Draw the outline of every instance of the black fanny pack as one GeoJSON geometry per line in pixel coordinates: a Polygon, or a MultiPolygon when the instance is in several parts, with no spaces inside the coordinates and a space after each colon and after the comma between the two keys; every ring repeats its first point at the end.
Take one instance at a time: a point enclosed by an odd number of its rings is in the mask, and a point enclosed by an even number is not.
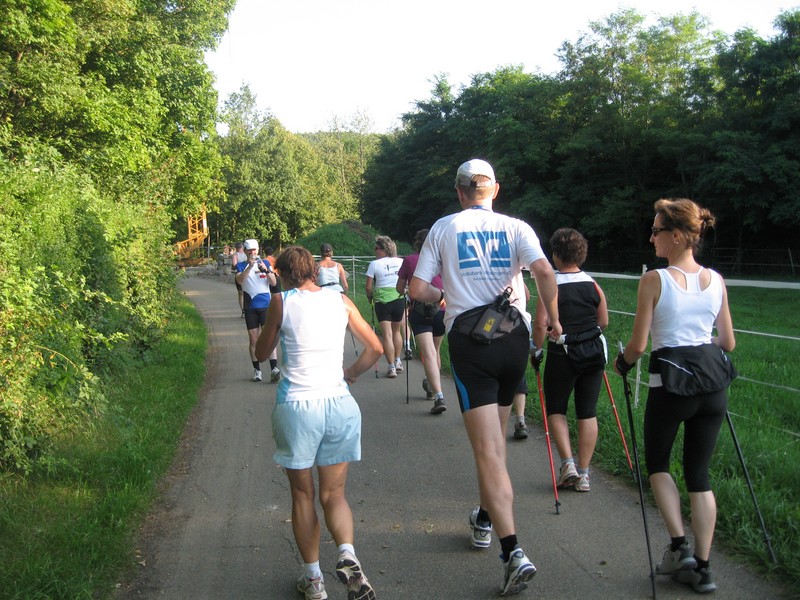
{"type": "Polygon", "coordinates": [[[414,313],[426,320],[431,321],[433,320],[440,310],[440,305],[437,303],[425,303],[414,301],[412,304],[411,309],[414,313]]]}
{"type": "Polygon", "coordinates": [[[468,335],[480,344],[488,344],[511,333],[522,321],[522,315],[510,302],[511,287],[508,287],[502,294],[497,297],[493,303],[476,307],[459,315],[453,323],[453,330],[459,333],[468,335]]]}
{"type": "Polygon", "coordinates": [[[691,396],[719,391],[728,387],[738,374],[730,359],[720,348],[713,344],[705,344],[698,346],[685,346],[669,348],[662,348],[652,353],[650,363],[649,372],[661,374],[662,384],[667,392],[682,396],[691,396]]]}
{"type": "Polygon", "coordinates": [[[602,369],[607,362],[607,345],[601,329],[597,326],[588,330],[564,335],[563,349],[574,368],[581,373],[586,373],[602,369]]]}

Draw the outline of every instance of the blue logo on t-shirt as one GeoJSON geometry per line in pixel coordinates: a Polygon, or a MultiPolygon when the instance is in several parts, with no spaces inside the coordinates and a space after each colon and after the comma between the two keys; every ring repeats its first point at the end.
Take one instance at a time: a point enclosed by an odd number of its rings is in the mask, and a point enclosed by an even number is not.
{"type": "Polygon", "coordinates": [[[511,268],[511,251],[505,231],[486,232],[481,230],[473,232],[460,232],[457,237],[459,265],[459,269],[490,268],[511,268]]]}

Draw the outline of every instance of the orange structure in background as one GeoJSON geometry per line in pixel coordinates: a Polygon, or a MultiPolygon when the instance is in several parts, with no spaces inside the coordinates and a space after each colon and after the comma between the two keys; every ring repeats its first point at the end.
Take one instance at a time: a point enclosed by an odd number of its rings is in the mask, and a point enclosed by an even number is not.
{"type": "Polygon", "coordinates": [[[173,246],[180,266],[189,266],[201,263],[206,259],[202,258],[191,258],[194,251],[202,247],[208,235],[208,230],[205,207],[200,215],[188,217],[188,239],[178,242],[173,246]]]}

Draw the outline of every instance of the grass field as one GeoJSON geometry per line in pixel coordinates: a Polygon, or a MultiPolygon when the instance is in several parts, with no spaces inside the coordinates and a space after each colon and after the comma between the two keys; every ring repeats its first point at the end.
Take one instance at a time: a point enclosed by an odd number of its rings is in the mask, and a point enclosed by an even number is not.
{"type": "MultiPolygon", "coordinates": [[[[133,556],[133,535],[156,493],[156,484],[172,460],[188,412],[195,405],[203,377],[206,336],[201,319],[189,302],[177,295],[168,335],[144,360],[111,377],[106,392],[111,409],[82,434],[59,441],[56,454],[39,463],[36,471],[27,479],[0,474],[0,599],[106,599],[133,556]]],[[[798,434],[800,415],[800,375],[797,368],[800,343],[739,332],[733,359],[742,376],[731,385],[730,409],[778,561],[777,567],[769,564],[763,538],[729,433],[723,428],[711,477],[719,503],[718,545],[769,575],[777,578],[800,599],[800,535],[800,491],[798,434]]],[[[734,287],[728,290],[736,329],[800,337],[800,326],[795,312],[800,292],[734,287]]],[[[628,340],[633,317],[621,313],[635,310],[636,281],[601,279],[613,312],[607,335],[610,344],[628,340]]],[[[602,432],[594,464],[631,481],[608,398],[601,394],[598,415],[602,432]]],[[[620,377],[608,375],[626,434],[628,430],[620,377]]],[[[531,421],[542,422],[533,372],[528,370],[531,393],[528,410],[531,421]]],[[[372,313],[360,287],[355,299],[369,322],[372,313]]],[[[634,410],[637,427],[641,425],[644,401],[634,410]]],[[[677,481],[681,482],[678,462],[673,463],[677,481]]],[[[442,361],[449,366],[445,347],[442,361]]]]}

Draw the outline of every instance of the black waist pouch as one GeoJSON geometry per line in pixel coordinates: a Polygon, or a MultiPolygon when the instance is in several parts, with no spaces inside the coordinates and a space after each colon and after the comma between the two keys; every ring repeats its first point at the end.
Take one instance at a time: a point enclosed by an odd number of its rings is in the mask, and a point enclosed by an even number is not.
{"type": "Polygon", "coordinates": [[[522,316],[516,308],[510,305],[502,309],[498,309],[496,304],[487,304],[469,310],[458,316],[453,323],[453,330],[459,333],[468,335],[480,344],[489,344],[493,341],[507,335],[522,322],[522,316]]]}
{"type": "Polygon", "coordinates": [[[652,353],[649,372],[661,374],[662,384],[667,392],[682,396],[692,396],[719,391],[728,387],[738,374],[730,359],[720,348],[713,344],[705,344],[697,346],[686,346],[660,349],[652,353]]]}

